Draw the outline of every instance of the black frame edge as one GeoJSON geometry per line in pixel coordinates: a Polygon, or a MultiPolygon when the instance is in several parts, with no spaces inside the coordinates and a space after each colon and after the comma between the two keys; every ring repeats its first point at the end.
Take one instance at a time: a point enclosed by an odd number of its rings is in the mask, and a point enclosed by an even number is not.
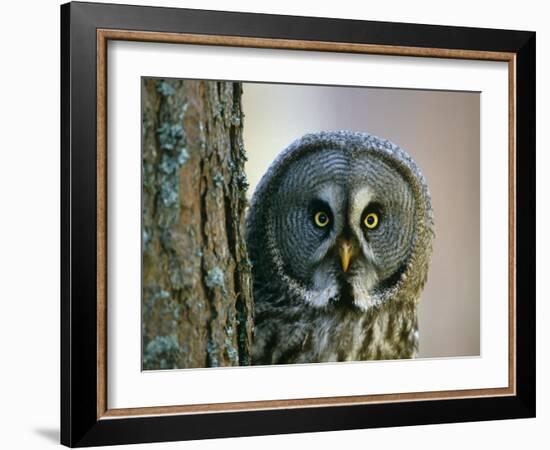
{"type": "Polygon", "coordinates": [[[87,2],[71,2],[72,7],[100,28],[169,32],[181,32],[212,35],[239,36],[334,42],[362,43],[433,48],[436,41],[439,48],[503,52],[515,52],[525,44],[532,32],[525,31],[455,26],[329,18],[211,10],[206,10],[152,6],[140,6],[120,4],[102,4],[87,2]]]}
{"type": "Polygon", "coordinates": [[[60,40],[60,72],[61,76],[60,83],[60,110],[61,114],[60,129],[61,144],[60,165],[61,182],[60,187],[61,196],[60,221],[61,225],[60,234],[60,261],[61,265],[60,276],[61,305],[60,336],[61,353],[60,358],[60,440],[63,445],[71,445],[71,418],[70,397],[71,393],[70,384],[71,373],[70,368],[70,271],[69,263],[70,259],[70,205],[69,201],[70,183],[70,120],[69,116],[70,84],[70,4],[61,5],[60,14],[61,31],[60,40]]]}
{"type": "Polygon", "coordinates": [[[117,445],[131,443],[144,443],[268,435],[391,427],[526,418],[533,417],[532,412],[519,397],[498,397],[496,398],[422,401],[384,404],[345,406],[225,413],[144,417],[100,420],[80,442],[76,446],[117,445]]]}
{"type": "Polygon", "coordinates": [[[61,6],[61,69],[63,85],[61,90],[62,130],[61,142],[62,204],[61,269],[62,273],[61,318],[61,443],[72,447],[78,445],[85,435],[97,425],[97,331],[96,327],[97,299],[96,272],[97,268],[96,181],[96,43],[94,18],[87,13],[89,5],[69,3],[61,6]]]}
{"type": "Polygon", "coordinates": [[[524,46],[518,49],[516,57],[516,227],[516,349],[516,377],[518,398],[522,400],[533,418],[536,413],[536,274],[535,270],[536,256],[536,222],[535,218],[536,198],[536,83],[536,33],[530,32],[524,46]]]}
{"type": "Polygon", "coordinates": [[[61,443],[72,447],[306,432],[534,417],[536,410],[535,387],[535,40],[534,32],[483,29],[240,13],[77,2],[61,5],[61,354],[61,443]],[[359,42],[392,45],[434,46],[517,53],[517,126],[516,130],[517,218],[517,392],[515,396],[294,409],[109,419],[96,420],[96,360],[96,203],[96,86],[95,57],[97,28],[128,29],[234,35],[256,37],[359,42]]]}

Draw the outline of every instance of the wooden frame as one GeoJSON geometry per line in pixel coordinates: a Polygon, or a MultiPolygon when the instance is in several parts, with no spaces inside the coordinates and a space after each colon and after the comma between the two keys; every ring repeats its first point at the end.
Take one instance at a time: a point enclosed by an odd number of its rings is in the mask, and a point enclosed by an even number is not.
{"type": "Polygon", "coordinates": [[[533,417],[535,412],[534,192],[535,136],[535,33],[526,32],[264,15],[82,3],[62,5],[62,157],[61,162],[62,184],[62,311],[61,315],[62,359],[61,440],[64,445],[78,446],[328,430],[521,417],[533,417]],[[106,44],[108,40],[125,40],[284,49],[507,61],[509,69],[509,386],[505,388],[287,400],[123,409],[109,409],[106,400],[106,205],[106,44]]]}

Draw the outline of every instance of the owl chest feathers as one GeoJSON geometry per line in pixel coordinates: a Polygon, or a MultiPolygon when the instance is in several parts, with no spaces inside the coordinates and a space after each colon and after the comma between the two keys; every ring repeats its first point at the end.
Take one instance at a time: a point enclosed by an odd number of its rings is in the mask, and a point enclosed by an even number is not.
{"type": "Polygon", "coordinates": [[[282,364],[374,360],[404,358],[411,358],[415,356],[418,348],[418,331],[415,305],[408,302],[398,305],[394,303],[390,305],[383,305],[375,310],[363,312],[346,308],[328,308],[320,310],[286,307],[284,311],[273,311],[277,306],[269,305],[257,311],[257,315],[252,360],[253,364],[282,364]]]}

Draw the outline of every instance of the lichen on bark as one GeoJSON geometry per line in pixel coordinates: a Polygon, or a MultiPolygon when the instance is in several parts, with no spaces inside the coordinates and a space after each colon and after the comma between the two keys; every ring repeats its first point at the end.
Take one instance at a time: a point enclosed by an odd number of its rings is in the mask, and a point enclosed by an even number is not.
{"type": "Polygon", "coordinates": [[[143,78],[142,85],[143,146],[142,151],[142,328],[144,369],[160,369],[248,365],[252,328],[253,309],[250,268],[244,237],[244,218],[247,186],[244,165],[246,158],[242,138],[241,83],[143,78]]]}

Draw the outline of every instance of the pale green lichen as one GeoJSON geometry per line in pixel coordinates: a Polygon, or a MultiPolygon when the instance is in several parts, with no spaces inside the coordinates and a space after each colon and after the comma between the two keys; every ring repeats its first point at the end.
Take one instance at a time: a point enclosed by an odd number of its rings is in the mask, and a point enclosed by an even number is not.
{"type": "Polygon", "coordinates": [[[179,142],[181,140],[184,138],[184,133],[182,125],[177,123],[176,124],[166,121],[164,121],[157,130],[159,141],[159,145],[161,149],[166,150],[173,150],[179,142]]]}
{"type": "MultiPolygon", "coordinates": [[[[160,115],[163,119],[156,131],[159,148],[163,151],[159,161],[156,166],[157,208],[156,214],[158,219],[157,225],[164,231],[171,228],[176,221],[179,214],[180,198],[179,186],[180,168],[189,160],[189,154],[186,148],[186,138],[183,126],[183,120],[186,104],[179,95],[175,95],[180,82],[174,81],[158,80],[156,90],[164,96],[161,100],[160,115]]],[[[170,236],[164,233],[164,243],[171,244],[170,236]]],[[[167,244],[166,248],[171,247],[167,244]]]]}
{"type": "Polygon", "coordinates": [[[159,93],[164,96],[170,96],[174,94],[175,93],[175,89],[167,82],[163,80],[159,80],[156,84],[156,88],[159,93]]]}
{"type": "Polygon", "coordinates": [[[226,287],[225,286],[224,272],[218,267],[214,267],[208,271],[205,279],[205,283],[208,287],[212,289],[217,287],[222,288],[226,287]]]}
{"type": "Polygon", "coordinates": [[[182,147],[177,151],[176,156],[176,160],[180,166],[184,165],[187,162],[189,158],[189,154],[186,148],[182,147]]]}
{"type": "Polygon", "coordinates": [[[151,240],[151,237],[149,232],[144,228],[143,227],[142,234],[142,243],[144,252],[147,249],[151,240]]]}
{"type": "Polygon", "coordinates": [[[212,179],[216,187],[219,188],[223,187],[224,182],[224,178],[222,174],[218,171],[216,171],[213,176],[212,179]]]}
{"type": "Polygon", "coordinates": [[[240,126],[241,124],[241,118],[239,114],[232,114],[230,120],[232,125],[235,126],[240,126]]]}
{"type": "Polygon", "coordinates": [[[159,193],[162,204],[165,208],[174,209],[171,211],[165,211],[170,216],[167,225],[171,224],[176,220],[177,212],[177,207],[179,203],[179,168],[186,163],[189,158],[189,154],[185,146],[185,136],[183,128],[180,124],[171,124],[165,121],[157,130],[159,141],[159,145],[163,152],[158,168],[159,169],[158,180],[160,187],[159,193]]]}
{"type": "Polygon", "coordinates": [[[170,294],[168,291],[161,289],[159,289],[152,297],[153,301],[155,301],[159,299],[165,300],[170,298],[170,294]]]}
{"type": "Polygon", "coordinates": [[[210,341],[209,341],[207,345],[207,361],[208,367],[219,367],[219,361],[218,357],[217,352],[218,351],[217,346],[214,342],[210,341]]]}
{"type": "Polygon", "coordinates": [[[167,336],[158,336],[147,343],[144,350],[143,361],[144,369],[148,370],[155,369],[172,369],[177,368],[177,363],[180,355],[179,344],[175,335],[171,335],[167,336]]]}
{"type": "Polygon", "coordinates": [[[231,339],[226,338],[224,342],[225,346],[225,352],[227,356],[233,364],[238,364],[239,360],[239,355],[238,350],[234,347],[231,339]]]}

